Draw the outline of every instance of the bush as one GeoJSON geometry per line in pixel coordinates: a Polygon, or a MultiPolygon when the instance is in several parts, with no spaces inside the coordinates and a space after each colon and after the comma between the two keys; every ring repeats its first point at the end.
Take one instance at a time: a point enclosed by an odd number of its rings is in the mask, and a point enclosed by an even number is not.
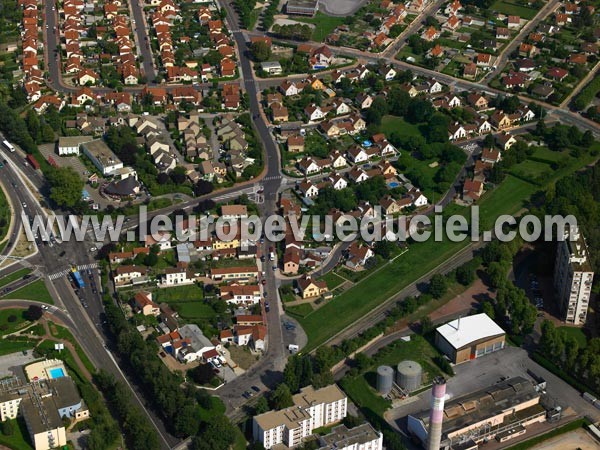
{"type": "Polygon", "coordinates": [[[438,356],[437,356],[433,359],[436,364],[441,370],[450,376],[454,376],[454,371],[451,365],[448,360],[444,357],[440,355],[438,356]]]}
{"type": "Polygon", "coordinates": [[[17,321],[17,316],[13,315],[10,315],[7,319],[7,320],[9,323],[13,323],[17,321]]]}
{"type": "Polygon", "coordinates": [[[3,435],[8,436],[12,436],[14,433],[14,425],[11,420],[7,419],[1,423],[1,430],[3,435]]]}

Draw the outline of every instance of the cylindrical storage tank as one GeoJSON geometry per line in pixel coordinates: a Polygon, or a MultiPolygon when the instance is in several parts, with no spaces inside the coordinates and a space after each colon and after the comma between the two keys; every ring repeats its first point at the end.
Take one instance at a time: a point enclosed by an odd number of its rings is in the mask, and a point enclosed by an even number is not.
{"type": "Polygon", "coordinates": [[[422,386],[422,367],[415,361],[406,360],[399,363],[397,367],[396,383],[403,389],[409,392],[417,390],[422,386]]]}
{"type": "Polygon", "coordinates": [[[378,392],[383,395],[386,395],[390,393],[392,389],[394,377],[394,372],[392,367],[382,365],[377,368],[377,372],[376,387],[378,392]]]}

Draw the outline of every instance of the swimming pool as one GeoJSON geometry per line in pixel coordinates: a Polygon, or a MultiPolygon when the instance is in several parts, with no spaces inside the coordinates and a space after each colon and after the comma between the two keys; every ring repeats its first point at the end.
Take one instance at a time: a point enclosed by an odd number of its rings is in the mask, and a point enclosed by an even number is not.
{"type": "Polygon", "coordinates": [[[387,185],[391,188],[395,188],[399,186],[399,183],[394,181],[392,182],[391,182],[387,185]]]}
{"type": "Polygon", "coordinates": [[[64,372],[62,368],[53,368],[48,371],[49,375],[51,379],[60,378],[65,376],[64,372]]]}

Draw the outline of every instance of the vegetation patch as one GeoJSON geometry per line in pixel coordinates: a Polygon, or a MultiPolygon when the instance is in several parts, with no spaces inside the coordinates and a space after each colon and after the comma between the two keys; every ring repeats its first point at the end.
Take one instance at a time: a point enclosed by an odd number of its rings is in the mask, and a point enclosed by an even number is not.
{"type": "Polygon", "coordinates": [[[45,285],[43,280],[38,280],[34,282],[21,288],[4,295],[0,298],[7,299],[19,299],[37,301],[49,304],[54,304],[53,300],[45,285]]]}
{"type": "Polygon", "coordinates": [[[27,268],[23,268],[23,269],[18,270],[0,279],[0,287],[6,286],[7,285],[17,280],[30,273],[31,273],[31,270],[27,268]]]}

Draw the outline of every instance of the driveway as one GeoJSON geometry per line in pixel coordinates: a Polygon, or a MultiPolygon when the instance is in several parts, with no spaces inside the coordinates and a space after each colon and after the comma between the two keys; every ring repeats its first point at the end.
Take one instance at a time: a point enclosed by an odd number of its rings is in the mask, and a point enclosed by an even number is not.
{"type": "Polygon", "coordinates": [[[25,356],[21,351],[5,355],[0,357],[0,378],[10,377],[14,375],[19,377],[25,380],[24,375],[21,367],[34,361],[35,359],[32,354],[32,350],[28,350],[25,356]]]}

